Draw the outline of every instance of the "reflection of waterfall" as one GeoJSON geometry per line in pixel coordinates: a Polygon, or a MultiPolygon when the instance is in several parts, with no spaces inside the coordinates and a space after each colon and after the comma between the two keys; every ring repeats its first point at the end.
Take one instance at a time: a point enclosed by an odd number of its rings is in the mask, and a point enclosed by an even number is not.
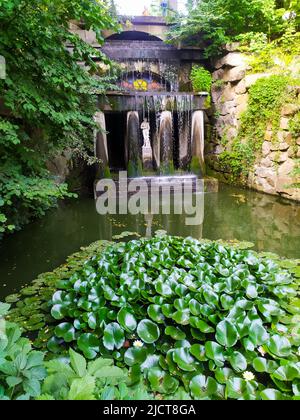
{"type": "Polygon", "coordinates": [[[142,174],[141,152],[140,139],[140,128],[138,112],[132,111],[127,113],[127,129],[126,138],[127,164],[128,174],[130,177],[141,176],[142,174]]]}
{"type": "Polygon", "coordinates": [[[173,158],[173,124],[172,113],[169,111],[162,111],[160,119],[159,135],[160,153],[160,173],[165,174],[169,174],[174,171],[173,158]]]}
{"type": "Polygon", "coordinates": [[[195,174],[203,177],[205,173],[204,149],[204,111],[194,111],[192,118],[192,132],[191,136],[192,156],[191,169],[195,174]]]}

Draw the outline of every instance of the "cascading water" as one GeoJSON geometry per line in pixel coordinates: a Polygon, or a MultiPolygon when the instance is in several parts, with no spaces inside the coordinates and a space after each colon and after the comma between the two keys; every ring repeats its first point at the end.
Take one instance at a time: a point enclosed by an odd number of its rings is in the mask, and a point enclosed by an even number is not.
{"type": "Polygon", "coordinates": [[[174,171],[173,156],[173,122],[172,113],[169,111],[163,111],[160,117],[159,138],[160,160],[160,174],[169,174],[174,171]]]}
{"type": "Polygon", "coordinates": [[[203,177],[205,173],[204,147],[204,112],[199,110],[193,113],[192,120],[192,132],[191,137],[192,155],[191,170],[199,176],[203,177]]]}
{"type": "Polygon", "coordinates": [[[142,174],[141,150],[140,141],[140,125],[138,112],[132,111],[127,113],[127,124],[126,143],[125,150],[128,152],[126,157],[128,174],[130,177],[141,176],[142,174]]]}

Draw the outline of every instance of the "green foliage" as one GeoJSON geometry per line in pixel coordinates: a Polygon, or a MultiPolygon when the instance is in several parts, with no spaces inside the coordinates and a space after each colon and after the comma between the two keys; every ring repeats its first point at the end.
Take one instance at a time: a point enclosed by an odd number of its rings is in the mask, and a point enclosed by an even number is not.
{"type": "Polygon", "coordinates": [[[46,377],[46,372],[43,363],[44,353],[32,350],[31,344],[29,340],[21,336],[21,331],[18,325],[5,321],[4,317],[7,313],[9,309],[9,305],[0,303],[0,400],[27,400],[31,398],[40,395],[41,391],[41,381],[46,377]]]}
{"type": "MultiPolygon", "coordinates": [[[[277,263],[267,258],[261,258],[254,252],[228,247],[215,243],[202,243],[191,238],[160,236],[150,240],[144,239],[109,246],[100,257],[96,255],[85,263],[81,270],[60,284],[60,290],[53,295],[51,303],[51,314],[57,321],[56,332],[59,336],[60,344],[72,345],[83,353],[87,359],[96,359],[99,354],[105,358],[113,358],[120,368],[128,366],[137,383],[145,381],[154,393],[177,396],[182,389],[194,399],[297,399],[300,374],[299,348],[300,344],[299,318],[300,314],[299,282],[277,263]]],[[[83,359],[79,357],[77,372],[85,372],[83,359]]]]}
{"type": "Polygon", "coordinates": [[[76,197],[76,194],[69,193],[67,184],[57,184],[54,178],[46,174],[44,177],[38,176],[27,176],[22,174],[20,166],[16,161],[15,166],[5,165],[3,167],[4,171],[0,173],[0,238],[3,233],[20,229],[21,226],[27,223],[34,217],[40,217],[44,215],[46,210],[56,205],[58,199],[76,197]]]}
{"type": "Polygon", "coordinates": [[[44,381],[42,387],[42,394],[35,399],[40,400],[119,400],[142,399],[149,399],[150,395],[146,391],[145,386],[141,383],[131,386],[128,370],[115,366],[112,359],[99,358],[93,361],[87,362],[85,358],[71,349],[69,351],[69,358],[58,358],[45,363],[48,375],[44,381]]]}
{"type": "Polygon", "coordinates": [[[96,107],[95,93],[103,93],[111,81],[106,77],[96,77],[99,69],[93,58],[97,56],[99,60],[108,61],[103,55],[87,44],[69,30],[69,21],[83,21],[86,29],[94,30],[100,43],[103,43],[102,30],[116,27],[114,22],[104,1],[74,0],[14,0],[6,1],[0,0],[1,35],[0,40],[0,54],[6,59],[6,78],[0,80],[0,195],[2,206],[1,226],[1,231],[10,231],[19,227],[33,217],[38,216],[54,204],[57,199],[66,196],[66,186],[56,187],[54,180],[50,178],[46,170],[46,162],[63,150],[70,149],[81,156],[87,157],[93,151],[93,117],[96,107]],[[69,53],[65,45],[73,45],[73,54],[69,53]],[[79,62],[85,65],[80,67],[79,62]]]}
{"type": "Polygon", "coordinates": [[[253,38],[251,34],[247,34],[238,38],[241,40],[241,51],[250,52],[249,59],[249,63],[254,73],[265,72],[281,73],[285,75],[294,72],[294,63],[300,53],[300,32],[298,32],[292,27],[288,27],[281,37],[270,42],[267,42],[267,38],[265,34],[260,34],[253,38]]]}
{"type": "Polygon", "coordinates": [[[203,67],[198,65],[194,65],[192,68],[190,78],[191,79],[194,92],[209,92],[210,94],[212,83],[212,77],[209,71],[207,70],[203,67]]]}
{"type": "Polygon", "coordinates": [[[205,52],[206,56],[210,57],[220,53],[225,44],[234,40],[240,35],[246,33],[263,33],[267,34],[269,38],[281,32],[289,23],[282,20],[283,10],[276,10],[276,2],[273,0],[204,0],[196,2],[194,7],[190,8],[188,16],[184,18],[175,26],[171,32],[171,36],[174,41],[183,40],[187,43],[191,42],[198,43],[205,40],[206,45],[205,52]]]}

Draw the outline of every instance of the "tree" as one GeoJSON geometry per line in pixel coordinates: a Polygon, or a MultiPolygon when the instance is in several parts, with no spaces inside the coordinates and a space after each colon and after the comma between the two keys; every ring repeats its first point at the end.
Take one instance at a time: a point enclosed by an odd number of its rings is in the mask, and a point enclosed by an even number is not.
{"type": "Polygon", "coordinates": [[[116,27],[104,0],[0,0],[0,54],[6,59],[6,78],[0,82],[0,232],[17,228],[33,216],[40,215],[59,198],[67,194],[66,186],[57,186],[46,170],[46,163],[50,156],[56,154],[61,150],[71,147],[79,152],[92,145],[93,117],[96,108],[95,91],[103,92],[107,85],[107,78],[92,77],[98,72],[98,68],[92,57],[96,55],[107,61],[104,57],[69,30],[71,21],[84,22],[85,28],[94,30],[100,43],[103,41],[102,30],[116,27]],[[66,47],[73,45],[71,54],[66,47]]]}
{"type": "Polygon", "coordinates": [[[199,34],[207,43],[206,55],[214,55],[219,52],[223,45],[232,40],[238,35],[248,32],[262,32],[266,33],[270,36],[278,30],[278,25],[279,17],[276,11],[276,5],[275,0],[199,0],[195,2],[189,2],[189,14],[187,18],[182,20],[181,24],[174,26],[173,37],[176,39],[187,39],[199,34]]]}

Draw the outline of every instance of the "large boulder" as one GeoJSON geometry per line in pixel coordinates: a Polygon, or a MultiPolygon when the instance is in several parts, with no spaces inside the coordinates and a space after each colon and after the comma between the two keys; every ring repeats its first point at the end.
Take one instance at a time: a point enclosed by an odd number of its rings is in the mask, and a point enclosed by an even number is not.
{"type": "Polygon", "coordinates": [[[246,70],[245,66],[237,66],[239,67],[234,67],[230,69],[226,69],[224,72],[223,76],[223,80],[226,82],[237,82],[241,80],[245,77],[246,71],[246,70]]]}
{"type": "Polygon", "coordinates": [[[247,65],[246,57],[241,53],[237,52],[230,52],[230,53],[226,55],[220,59],[216,61],[215,66],[216,69],[218,69],[225,66],[232,67],[237,67],[242,66],[246,67],[247,65]]]}

